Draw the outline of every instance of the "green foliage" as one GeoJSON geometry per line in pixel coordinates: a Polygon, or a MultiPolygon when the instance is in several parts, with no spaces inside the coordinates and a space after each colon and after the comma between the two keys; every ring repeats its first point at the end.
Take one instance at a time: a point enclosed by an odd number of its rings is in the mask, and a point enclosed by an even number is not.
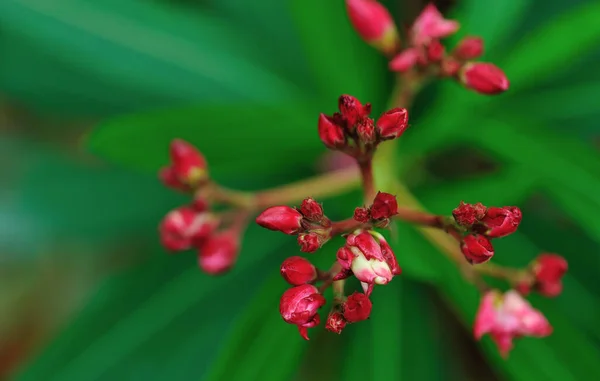
{"type": "MultiPolygon", "coordinates": [[[[168,140],[179,136],[200,146],[218,180],[252,189],[304,176],[323,150],[315,131],[318,112],[333,112],[338,94],[350,92],[382,109],[390,88],[384,60],[356,37],[345,16],[342,1],[251,2],[231,0],[195,4],[158,1],[51,2],[6,0],[0,3],[0,44],[4,51],[0,66],[0,92],[42,112],[71,117],[108,116],[88,137],[88,147],[99,157],[136,173],[110,168],[93,171],[32,145],[22,149],[41,155],[29,163],[21,209],[55,230],[104,241],[124,233],[135,233],[137,240],[156,242],[155,225],[162,214],[184,199],[159,187],[153,172],[167,161],[168,140]]],[[[298,252],[293,239],[252,227],[246,234],[240,261],[230,275],[212,278],[198,272],[193,254],[169,257],[161,250],[148,250],[134,268],[104,280],[67,327],[21,369],[16,380],[164,380],[287,380],[304,373],[298,369],[303,358],[319,361],[337,380],[394,379],[467,379],[464,369],[455,365],[466,355],[440,343],[441,334],[456,327],[438,316],[434,295],[440,295],[469,333],[480,295],[441,254],[412,226],[397,224],[393,244],[405,274],[387,286],[375,289],[373,315],[369,321],[349,326],[340,338],[326,339],[322,328],[311,330],[311,342],[302,341],[293,327],[282,322],[277,310],[278,298],[286,287],[276,272],[283,258],[298,252]]],[[[556,300],[532,299],[554,325],[554,334],[545,340],[521,339],[507,362],[500,358],[488,337],[479,345],[496,374],[510,380],[567,380],[600,378],[598,265],[600,162],[596,151],[566,119],[577,117],[596,123],[598,86],[593,83],[555,84],[598,46],[600,6],[592,1],[536,19],[532,0],[467,0],[453,11],[468,34],[483,34],[489,44],[485,59],[505,67],[514,90],[490,99],[469,92],[450,82],[426,90],[433,96],[423,100],[397,155],[405,174],[421,170],[420,159],[454,147],[472,147],[499,166],[494,171],[465,178],[432,182],[429,172],[419,174],[413,190],[424,204],[435,213],[447,213],[461,201],[523,205],[525,219],[520,233],[498,241],[496,261],[521,267],[541,251],[559,248],[571,264],[563,295],[556,300]],[[545,209],[529,202],[541,193],[557,211],[555,217],[578,228],[571,231],[544,217],[545,209]],[[551,92],[540,89],[540,84],[553,85],[551,92]]],[[[325,209],[342,213],[357,205],[354,195],[326,203],[325,209]]],[[[335,242],[313,258],[325,269],[335,252],[335,242]]],[[[587,65],[588,75],[600,75],[596,66],[587,65]]]]}

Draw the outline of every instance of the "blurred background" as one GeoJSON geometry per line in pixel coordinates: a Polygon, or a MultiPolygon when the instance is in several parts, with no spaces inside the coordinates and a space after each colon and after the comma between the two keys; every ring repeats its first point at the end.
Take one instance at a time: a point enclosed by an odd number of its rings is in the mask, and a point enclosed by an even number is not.
{"type": "MultiPolygon", "coordinates": [[[[163,214],[187,200],[160,185],[154,173],[167,159],[167,144],[177,136],[195,143],[208,158],[213,176],[228,186],[254,190],[313,175],[324,151],[315,131],[318,112],[334,112],[338,95],[348,93],[374,104],[374,115],[383,111],[393,83],[384,59],[358,39],[347,21],[343,0],[113,0],[95,1],[2,0],[0,12],[0,379],[21,381],[154,380],[344,380],[600,380],[600,159],[597,153],[600,141],[600,1],[464,0],[435,1],[447,16],[458,19],[463,26],[451,45],[467,34],[484,36],[487,60],[499,64],[513,84],[509,93],[489,98],[470,93],[451,82],[436,82],[419,93],[397,158],[402,180],[432,212],[448,213],[461,201],[521,206],[525,217],[519,232],[496,245],[497,263],[523,267],[541,251],[559,252],[570,262],[564,292],[556,300],[531,296],[532,304],[544,312],[556,330],[548,339],[521,339],[507,362],[501,359],[488,337],[476,344],[470,335],[479,295],[413,227],[400,224],[393,245],[405,274],[374,293],[374,309],[370,321],[350,326],[339,336],[315,329],[308,344],[278,315],[278,300],[286,285],[279,275],[279,263],[298,251],[294,239],[251,227],[246,234],[240,262],[229,276],[214,278],[199,272],[193,252],[169,257],[158,244],[156,227],[163,214]]],[[[400,25],[409,25],[425,3],[419,0],[385,1],[400,25]]],[[[359,193],[324,201],[328,216],[343,219],[360,201],[359,193]]],[[[337,245],[329,244],[316,261],[330,261],[337,245]]]]}

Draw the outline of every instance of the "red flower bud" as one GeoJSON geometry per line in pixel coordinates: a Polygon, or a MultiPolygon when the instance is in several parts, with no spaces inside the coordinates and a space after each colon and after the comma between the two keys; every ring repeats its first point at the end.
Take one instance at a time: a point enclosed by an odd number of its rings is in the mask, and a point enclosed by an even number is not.
{"type": "Polygon", "coordinates": [[[369,118],[364,118],[359,121],[356,126],[356,131],[359,138],[362,143],[366,144],[370,144],[375,143],[377,139],[376,132],[373,120],[369,118]]]}
{"type": "Polygon", "coordinates": [[[459,72],[462,66],[462,63],[451,57],[447,56],[442,62],[440,68],[440,74],[441,76],[452,77],[456,76],[459,72]]]}
{"type": "Polygon", "coordinates": [[[431,41],[427,47],[427,58],[429,62],[437,62],[441,61],[444,56],[445,52],[445,48],[441,43],[439,40],[435,39],[431,41]]]}
{"type": "Polygon", "coordinates": [[[409,48],[404,50],[397,55],[390,61],[388,66],[391,71],[396,72],[405,72],[413,68],[416,64],[418,60],[419,56],[419,51],[414,48],[409,48]]]}
{"type": "Polygon", "coordinates": [[[324,242],[322,242],[318,234],[312,232],[310,233],[300,233],[298,236],[297,241],[300,246],[300,251],[307,253],[312,253],[316,251],[321,247],[324,242]]]}
{"type": "Polygon", "coordinates": [[[299,256],[288,257],[282,264],[280,270],[283,278],[290,284],[296,286],[313,282],[317,277],[317,271],[315,267],[311,262],[304,258],[299,256]]]}
{"type": "Polygon", "coordinates": [[[411,27],[411,36],[413,44],[418,46],[427,44],[433,39],[435,39],[447,37],[453,34],[458,30],[459,26],[458,22],[451,20],[446,20],[433,3],[429,3],[423,10],[411,27]]]}
{"type": "Polygon", "coordinates": [[[196,212],[203,212],[208,210],[210,206],[206,198],[200,195],[196,195],[193,200],[191,206],[196,212]]]}
{"type": "Polygon", "coordinates": [[[260,214],[256,219],[256,223],[261,226],[270,230],[279,231],[289,235],[295,235],[301,230],[301,222],[303,217],[301,213],[295,209],[288,206],[275,206],[267,209],[260,214]]]}
{"type": "Polygon", "coordinates": [[[383,140],[388,140],[397,138],[402,135],[408,126],[408,111],[404,108],[394,108],[382,114],[376,123],[379,136],[383,140]]]}
{"type": "Polygon", "coordinates": [[[458,207],[453,210],[452,214],[455,220],[458,224],[462,226],[469,227],[477,222],[482,219],[485,215],[487,209],[482,203],[470,204],[464,203],[464,201],[461,201],[458,207]]]}
{"type": "Polygon", "coordinates": [[[483,39],[479,37],[466,37],[461,40],[453,51],[453,55],[458,59],[463,60],[471,60],[479,58],[483,53],[484,46],[483,39]]]}
{"type": "Polygon", "coordinates": [[[186,250],[200,242],[207,237],[214,231],[218,224],[218,220],[210,213],[199,213],[188,207],[182,207],[169,212],[164,218],[159,227],[160,236],[162,245],[167,249],[173,251],[177,251],[186,250]]]}
{"type": "Polygon", "coordinates": [[[374,0],[346,0],[346,6],[350,20],[354,28],[363,40],[386,54],[393,53],[400,43],[399,37],[393,20],[387,9],[381,4],[374,0]]]}
{"type": "Polygon", "coordinates": [[[342,313],[338,312],[333,312],[328,315],[325,328],[329,331],[335,333],[340,334],[345,327],[347,323],[342,313]]]}
{"type": "Polygon", "coordinates": [[[170,154],[174,173],[181,182],[192,187],[196,187],[208,178],[207,166],[206,161],[202,154],[191,144],[181,139],[176,139],[171,142],[170,149],[170,154]]]}
{"type": "Polygon", "coordinates": [[[509,89],[509,82],[503,71],[491,63],[468,63],[463,66],[460,75],[460,82],[466,87],[482,94],[492,95],[501,93],[509,89]]]}
{"type": "Polygon", "coordinates": [[[372,308],[372,303],[368,297],[368,296],[362,293],[355,292],[348,297],[346,301],[342,305],[343,315],[347,322],[352,323],[365,320],[369,318],[372,308]]]}
{"type": "Polygon", "coordinates": [[[324,215],[322,205],[317,202],[313,199],[309,197],[304,200],[303,201],[300,208],[300,211],[305,218],[310,221],[315,222],[320,222],[324,215]]]}
{"type": "Polygon", "coordinates": [[[370,212],[368,208],[361,207],[357,207],[354,212],[353,219],[357,221],[358,222],[365,223],[369,222],[371,218],[370,216],[370,212]]]}
{"type": "Polygon", "coordinates": [[[207,238],[201,245],[198,252],[199,267],[206,273],[213,275],[221,274],[232,268],[237,259],[239,251],[239,236],[237,231],[223,231],[207,238]]]}
{"type": "Polygon", "coordinates": [[[361,119],[365,118],[370,114],[371,110],[371,105],[368,103],[363,106],[361,102],[356,98],[350,95],[341,95],[338,100],[338,105],[340,112],[342,116],[347,122],[349,126],[353,126],[361,119]]]}
{"type": "Polygon", "coordinates": [[[474,264],[478,264],[486,262],[491,259],[494,254],[494,250],[492,245],[490,241],[485,236],[476,234],[464,236],[461,247],[462,252],[469,263],[474,264]]]}
{"type": "Polygon", "coordinates": [[[172,166],[167,166],[169,167],[164,167],[160,169],[158,177],[164,185],[172,189],[178,190],[180,191],[187,192],[191,190],[191,187],[183,183],[178,179],[172,166]]]}
{"type": "Polygon", "coordinates": [[[517,229],[522,219],[522,213],[518,207],[512,207],[492,207],[488,208],[485,217],[481,219],[481,222],[488,230],[485,235],[491,238],[498,238],[506,236],[515,232],[517,229]]]}
{"type": "Polygon", "coordinates": [[[376,196],[370,209],[371,218],[376,219],[380,219],[389,218],[394,215],[398,214],[398,206],[397,202],[396,197],[388,193],[382,192],[378,192],[376,196]]]}
{"type": "Polygon", "coordinates": [[[319,308],[323,306],[326,302],[325,298],[320,294],[317,288],[311,285],[306,284],[287,289],[280,299],[280,313],[282,317],[287,323],[297,325],[301,334],[304,339],[308,340],[307,328],[313,327],[319,324],[319,317],[317,312],[319,308]]]}
{"type": "Polygon", "coordinates": [[[345,134],[342,126],[337,123],[334,118],[321,113],[319,116],[318,129],[319,137],[326,147],[333,149],[339,148],[345,146],[346,142],[345,134]]]}
{"type": "Polygon", "coordinates": [[[538,256],[534,262],[533,271],[535,278],[535,282],[534,287],[539,293],[547,297],[554,297],[559,295],[562,291],[562,278],[568,269],[568,263],[561,255],[546,253],[538,256]]]}

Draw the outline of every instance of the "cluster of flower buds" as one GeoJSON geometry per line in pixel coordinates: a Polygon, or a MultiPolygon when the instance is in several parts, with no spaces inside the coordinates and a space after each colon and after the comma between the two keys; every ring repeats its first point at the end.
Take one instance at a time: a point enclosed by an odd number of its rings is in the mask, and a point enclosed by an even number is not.
{"type": "Polygon", "coordinates": [[[561,293],[563,288],[562,279],[568,269],[568,263],[562,256],[550,253],[541,254],[531,262],[520,279],[516,283],[515,287],[521,294],[525,295],[529,294],[532,290],[546,297],[556,297],[561,293]]]}
{"type": "Polygon", "coordinates": [[[506,91],[510,84],[503,71],[491,63],[472,62],[483,55],[483,40],[478,37],[465,37],[449,54],[440,40],[456,33],[460,26],[457,21],[445,19],[434,4],[428,4],[410,27],[406,43],[402,50],[396,27],[390,14],[377,0],[346,0],[347,9],[351,23],[362,38],[391,58],[388,68],[395,72],[406,72],[413,71],[423,76],[453,77],[467,88],[483,94],[496,94],[506,91]]]}
{"type": "MultiPolygon", "coordinates": [[[[280,300],[280,314],[286,322],[297,326],[301,336],[308,341],[308,328],[314,327],[320,324],[320,317],[317,311],[326,303],[326,299],[315,285],[316,282],[329,280],[331,274],[317,270],[313,263],[302,257],[294,256],[286,259],[281,266],[281,275],[292,287],[285,291],[280,300]]],[[[343,297],[335,303],[332,311],[327,318],[326,329],[340,334],[347,323],[352,323],[367,319],[370,314],[372,305],[367,295],[355,292],[347,298],[343,297]]]]}
{"type": "Polygon", "coordinates": [[[236,261],[239,250],[239,229],[235,226],[219,230],[222,220],[210,210],[210,203],[201,195],[201,190],[209,181],[206,162],[203,156],[194,146],[180,139],[171,141],[170,149],[171,165],[160,170],[159,177],[166,186],[177,190],[196,193],[195,199],[188,205],[177,208],[169,212],[160,223],[159,230],[162,245],[170,252],[176,252],[188,250],[193,248],[197,250],[199,267],[205,272],[211,274],[220,274],[230,269],[236,261]]]}
{"type": "Polygon", "coordinates": [[[388,226],[390,221],[390,218],[398,213],[398,206],[396,197],[388,193],[378,192],[374,199],[373,204],[369,207],[358,207],[355,209],[353,218],[357,221],[366,224],[370,224],[379,228],[384,228],[388,226]]]}
{"type": "Polygon", "coordinates": [[[384,141],[399,138],[408,126],[408,111],[404,108],[395,108],[385,112],[375,121],[369,117],[371,110],[371,105],[367,103],[363,105],[359,100],[350,95],[341,95],[338,102],[339,113],[335,113],[331,116],[323,114],[319,114],[318,127],[319,136],[326,147],[343,152],[359,160],[365,160],[370,158],[378,144],[384,141]]]}
{"type": "Polygon", "coordinates": [[[491,259],[494,254],[494,249],[490,239],[504,237],[515,232],[520,224],[522,217],[520,209],[514,206],[496,207],[487,208],[482,203],[472,204],[461,202],[459,206],[453,210],[452,214],[455,222],[454,228],[459,232],[463,234],[461,245],[461,249],[468,262],[472,264],[478,264],[486,262],[491,259]]]}
{"type": "Polygon", "coordinates": [[[306,198],[298,209],[287,206],[274,206],[267,209],[260,214],[256,219],[257,224],[270,230],[277,231],[290,235],[297,235],[297,240],[300,246],[301,251],[309,253],[314,252],[324,245],[331,237],[331,221],[324,215],[322,206],[311,198],[306,198]]]}
{"type": "Polygon", "coordinates": [[[519,293],[514,290],[510,290],[503,294],[497,290],[492,290],[484,294],[475,319],[474,328],[474,335],[476,339],[480,339],[484,334],[489,334],[498,347],[502,355],[506,357],[513,346],[513,339],[525,336],[538,337],[545,337],[551,334],[552,328],[542,313],[532,307],[519,293]]]}
{"type": "Polygon", "coordinates": [[[321,323],[318,311],[326,302],[322,293],[329,285],[334,284],[334,303],[326,322],[326,329],[339,334],[348,323],[354,323],[368,318],[373,307],[369,298],[375,285],[384,285],[390,282],[394,276],[402,272],[391,248],[383,236],[372,229],[378,225],[387,226],[390,217],[397,214],[398,207],[395,197],[387,193],[379,192],[369,208],[356,208],[364,211],[359,217],[338,222],[332,222],[324,215],[322,206],[311,198],[305,199],[300,207],[276,206],[268,208],[256,218],[256,222],[263,227],[290,235],[297,235],[301,250],[305,252],[314,252],[333,236],[350,231],[352,232],[344,235],[346,240],[345,245],[338,250],[336,260],[329,271],[321,271],[305,258],[298,256],[289,257],[281,265],[281,275],[292,287],[285,292],[280,301],[280,313],[286,322],[297,326],[302,337],[308,340],[308,329],[321,323]],[[346,298],[343,289],[344,280],[352,276],[359,280],[364,293],[355,292],[346,298]],[[320,289],[314,285],[318,282],[324,282],[320,289]]]}

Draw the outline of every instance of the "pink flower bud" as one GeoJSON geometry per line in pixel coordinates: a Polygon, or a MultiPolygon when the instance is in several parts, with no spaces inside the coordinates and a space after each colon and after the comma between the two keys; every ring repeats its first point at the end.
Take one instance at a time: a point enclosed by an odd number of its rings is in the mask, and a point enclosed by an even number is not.
{"type": "Polygon", "coordinates": [[[452,214],[455,220],[458,224],[462,226],[469,227],[477,222],[482,219],[485,215],[487,209],[484,205],[480,203],[472,204],[465,203],[461,201],[458,207],[453,210],[452,214]]]}
{"type": "Polygon", "coordinates": [[[343,316],[347,322],[352,323],[365,320],[369,318],[372,308],[372,303],[367,295],[361,293],[355,292],[348,297],[346,301],[342,304],[343,316]]]}
{"type": "Polygon", "coordinates": [[[462,66],[462,63],[451,57],[447,56],[442,61],[440,67],[440,75],[446,77],[453,77],[457,76],[462,66]]]}
{"type": "Polygon", "coordinates": [[[390,61],[388,66],[391,71],[396,72],[406,72],[413,68],[416,65],[419,58],[419,51],[414,48],[409,48],[404,50],[397,55],[390,61]]]}
{"type": "Polygon", "coordinates": [[[188,207],[181,207],[168,213],[162,221],[159,227],[159,231],[162,245],[168,250],[175,251],[179,251],[186,250],[197,244],[210,235],[216,228],[218,224],[218,219],[209,213],[199,213],[188,207]]]}
{"type": "Polygon", "coordinates": [[[394,108],[382,114],[377,121],[376,124],[379,136],[383,140],[388,140],[400,137],[408,127],[408,111],[404,108],[394,108]]]}
{"type": "Polygon", "coordinates": [[[479,37],[464,37],[458,44],[454,50],[453,54],[457,59],[462,60],[471,60],[479,58],[483,53],[484,46],[483,39],[479,37]]]}
{"type": "Polygon", "coordinates": [[[300,211],[305,218],[310,221],[315,222],[320,222],[324,215],[322,205],[317,202],[313,199],[309,197],[304,200],[303,201],[300,207],[300,211]]]}
{"type": "Polygon", "coordinates": [[[256,219],[256,223],[261,226],[270,230],[283,232],[284,234],[295,235],[301,230],[301,222],[303,217],[301,213],[295,209],[288,206],[273,206],[262,212],[256,219]]]}
{"type": "Polygon", "coordinates": [[[237,259],[239,251],[239,236],[237,231],[224,231],[210,236],[199,246],[198,256],[199,266],[205,273],[213,275],[221,274],[231,269],[235,263],[237,259]]]}
{"type": "Polygon", "coordinates": [[[400,44],[399,36],[394,21],[386,8],[381,4],[374,0],[346,0],[346,6],[350,20],[354,28],[363,40],[384,53],[389,54],[393,53],[400,44]]]}
{"type": "MultiPolygon", "coordinates": [[[[337,275],[347,275],[349,269],[359,281],[368,285],[378,284],[383,285],[391,281],[394,275],[394,271],[399,271],[395,257],[389,246],[380,234],[374,232],[362,231],[357,231],[356,234],[349,234],[346,239],[346,245],[338,250],[337,255],[337,260],[345,271],[337,275]]],[[[335,277],[339,279],[343,278],[335,277]]]]}
{"type": "Polygon", "coordinates": [[[460,82],[466,87],[482,94],[492,95],[501,93],[509,89],[509,82],[503,71],[491,63],[466,63],[463,67],[460,73],[460,82]]]}
{"type": "Polygon", "coordinates": [[[300,246],[300,251],[307,253],[312,253],[316,251],[321,247],[323,243],[318,234],[312,232],[308,233],[300,233],[297,238],[297,241],[300,246]]]}
{"type": "Polygon", "coordinates": [[[164,167],[160,169],[158,177],[164,185],[172,189],[178,190],[183,192],[187,192],[191,190],[191,187],[187,185],[182,183],[178,178],[172,166],[167,166],[169,167],[164,167]]]}
{"type": "Polygon", "coordinates": [[[177,178],[184,184],[194,187],[198,186],[208,178],[207,166],[206,161],[202,154],[191,144],[181,139],[176,139],[171,142],[170,149],[170,155],[171,157],[173,170],[177,178]]]}
{"type": "Polygon", "coordinates": [[[483,335],[489,333],[495,343],[498,347],[503,357],[506,357],[513,346],[513,339],[524,336],[541,337],[547,336],[552,333],[552,328],[542,313],[532,307],[520,294],[513,290],[510,290],[503,295],[498,290],[493,290],[488,292],[483,296],[475,319],[474,328],[474,337],[479,340],[483,335]]]}
{"type": "Polygon", "coordinates": [[[353,126],[360,120],[364,118],[368,117],[371,111],[371,105],[368,103],[363,106],[361,102],[356,98],[350,95],[341,95],[338,100],[338,106],[343,119],[347,122],[349,126],[353,126]]]}
{"type": "Polygon", "coordinates": [[[325,327],[325,329],[331,332],[335,333],[340,334],[345,327],[347,322],[342,313],[338,312],[333,312],[328,315],[325,327]]]}
{"type": "Polygon", "coordinates": [[[414,46],[427,45],[432,39],[437,39],[447,37],[455,33],[459,27],[459,23],[453,20],[446,20],[433,3],[429,3],[424,9],[414,22],[411,28],[411,35],[414,46]]]}
{"type": "Polygon", "coordinates": [[[361,207],[357,207],[354,212],[353,219],[358,222],[364,223],[368,223],[369,222],[371,218],[370,216],[370,212],[368,208],[361,207]]]}
{"type": "Polygon", "coordinates": [[[427,58],[429,62],[437,62],[441,61],[445,54],[445,48],[441,43],[439,40],[435,39],[428,44],[427,49],[427,58]]]}
{"type": "Polygon", "coordinates": [[[562,291],[562,278],[568,269],[568,263],[561,255],[546,253],[540,255],[534,260],[533,271],[535,278],[535,282],[534,287],[539,293],[547,297],[557,297],[562,291]]]}
{"type": "Polygon", "coordinates": [[[492,245],[490,241],[485,236],[476,234],[471,234],[464,237],[462,243],[461,248],[462,252],[469,263],[474,264],[480,264],[486,262],[491,259],[494,254],[494,250],[492,245]]]}
{"type": "Polygon", "coordinates": [[[370,208],[371,219],[382,219],[389,218],[397,214],[398,214],[398,206],[397,201],[395,196],[388,193],[382,192],[378,192],[370,208]]]}
{"type": "Polygon", "coordinates": [[[363,144],[374,144],[377,140],[376,132],[373,120],[369,118],[363,118],[357,123],[356,127],[356,131],[358,136],[360,140],[363,144]]]}
{"type": "Polygon", "coordinates": [[[318,126],[318,130],[319,136],[321,140],[325,146],[331,149],[336,149],[342,147],[346,145],[346,139],[344,131],[342,126],[337,123],[334,118],[321,113],[319,116],[318,126]]]}
{"type": "Polygon", "coordinates": [[[299,256],[288,257],[282,264],[280,270],[283,278],[290,284],[296,286],[313,282],[317,277],[317,271],[315,267],[311,262],[304,258],[299,256]]]}
{"type": "Polygon", "coordinates": [[[309,284],[305,284],[288,289],[285,291],[280,300],[280,314],[287,323],[297,325],[300,333],[305,340],[308,340],[307,328],[313,327],[319,324],[319,317],[317,312],[319,308],[323,306],[326,302],[325,298],[319,293],[317,288],[309,284]]]}
{"type": "Polygon", "coordinates": [[[519,208],[509,206],[507,207],[492,207],[488,208],[485,217],[481,219],[481,223],[488,229],[486,236],[493,238],[503,237],[513,233],[516,231],[522,219],[522,214],[519,208]]]}

